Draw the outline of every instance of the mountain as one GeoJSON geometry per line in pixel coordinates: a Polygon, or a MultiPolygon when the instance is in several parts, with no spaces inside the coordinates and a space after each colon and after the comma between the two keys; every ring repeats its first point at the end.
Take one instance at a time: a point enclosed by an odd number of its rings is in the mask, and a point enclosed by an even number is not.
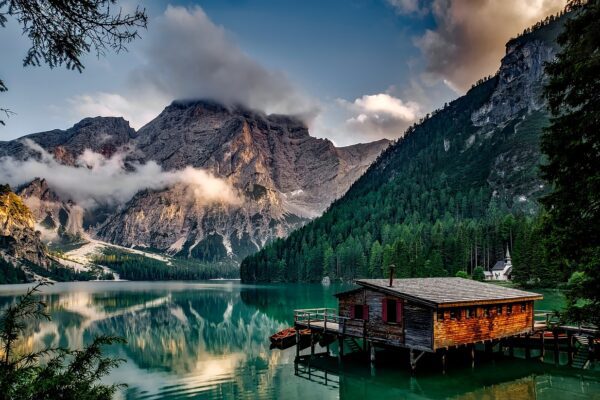
{"type": "Polygon", "coordinates": [[[83,222],[84,210],[72,201],[63,201],[58,194],[51,189],[45,179],[36,178],[25,186],[20,189],[18,193],[23,199],[25,205],[29,208],[36,223],[36,229],[40,231],[42,240],[49,242],[56,239],[57,237],[69,242],[80,240],[81,236],[84,231],[83,222]]]}
{"type": "Polygon", "coordinates": [[[225,207],[221,205],[187,204],[177,200],[184,197],[184,188],[176,186],[163,191],[148,191],[140,193],[120,212],[111,217],[97,233],[99,238],[127,246],[143,245],[212,262],[227,256],[241,257],[259,250],[267,241],[283,236],[320,214],[336,198],[342,195],[352,182],[358,178],[386,144],[385,141],[339,149],[327,140],[311,137],[305,125],[296,119],[283,116],[268,116],[240,108],[231,109],[212,102],[175,102],[138,132],[136,147],[139,151],[139,161],[155,160],[167,170],[178,170],[188,166],[205,169],[224,179],[241,193],[244,199],[240,207],[225,207]]]}
{"type": "Polygon", "coordinates": [[[508,246],[512,252],[516,272],[521,280],[533,279],[532,270],[542,271],[539,242],[539,198],[546,190],[538,174],[538,166],[542,159],[539,144],[540,136],[549,119],[542,91],[545,81],[544,64],[554,58],[559,48],[555,40],[565,20],[564,16],[508,42],[498,74],[481,81],[463,96],[429,115],[417,125],[410,128],[402,138],[388,147],[361,178],[319,218],[244,260],[241,266],[241,276],[243,281],[315,281],[327,276],[349,280],[358,276],[381,277],[387,274],[388,265],[395,264],[397,277],[453,275],[462,269],[471,273],[476,266],[488,268],[502,258],[508,246]]]}
{"type": "Polygon", "coordinates": [[[35,216],[27,206],[23,198],[13,192],[8,185],[0,185],[0,284],[9,283],[21,283],[42,280],[65,281],[98,279],[103,272],[99,269],[81,265],[76,268],[64,265],[66,263],[51,255],[47,247],[42,240],[42,234],[36,229],[35,216]]]}
{"type": "Polygon", "coordinates": [[[69,129],[38,133],[13,141],[0,143],[0,155],[20,160],[40,159],[39,150],[31,141],[40,146],[62,165],[83,167],[80,159],[87,149],[106,158],[121,155],[124,170],[134,171],[136,166],[156,163],[163,171],[177,173],[192,167],[207,172],[231,188],[238,198],[236,203],[208,202],[197,196],[189,196],[189,187],[180,182],[156,189],[148,188],[140,190],[127,203],[116,206],[97,204],[91,209],[72,200],[71,194],[50,186],[43,176],[25,185],[19,190],[32,210],[41,232],[58,233],[63,239],[88,234],[97,239],[123,246],[146,248],[182,257],[191,257],[207,262],[229,260],[234,262],[256,251],[269,241],[286,235],[322,213],[332,201],[341,196],[388,144],[387,140],[338,148],[328,140],[311,137],[304,122],[288,116],[268,115],[238,106],[227,106],[211,101],[175,101],[153,120],[136,133],[123,118],[86,118],[69,129]]]}
{"type": "Polygon", "coordinates": [[[24,260],[45,267],[49,266],[50,261],[46,255],[46,249],[39,236],[34,229],[34,219],[33,215],[19,196],[12,192],[10,188],[6,185],[0,185],[0,256],[5,262],[14,263],[20,262],[24,260]]]}
{"type": "Polygon", "coordinates": [[[60,163],[67,165],[74,165],[76,158],[88,149],[101,154],[106,157],[110,157],[127,144],[135,137],[135,130],[129,126],[129,123],[122,118],[104,117],[86,118],[67,130],[55,130],[31,134],[19,139],[0,143],[0,157],[9,156],[19,160],[23,160],[38,156],[37,152],[25,143],[22,139],[28,139],[50,152],[60,163]]]}

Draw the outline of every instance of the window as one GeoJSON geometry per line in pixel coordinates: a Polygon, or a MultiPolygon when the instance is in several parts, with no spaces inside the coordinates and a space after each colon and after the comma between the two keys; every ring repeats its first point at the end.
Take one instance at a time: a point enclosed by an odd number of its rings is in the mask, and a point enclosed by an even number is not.
{"type": "Polygon", "coordinates": [[[486,317],[490,317],[491,315],[491,309],[490,307],[486,307],[485,309],[484,307],[484,316],[486,317]]]}
{"type": "Polygon", "coordinates": [[[363,318],[364,314],[364,306],[361,304],[355,304],[354,307],[352,318],[357,319],[365,319],[363,318]]]}
{"type": "Polygon", "coordinates": [[[393,323],[397,323],[402,322],[403,306],[403,301],[394,299],[382,299],[382,318],[384,322],[393,323]]]}
{"type": "Polygon", "coordinates": [[[445,311],[441,310],[437,312],[437,317],[438,321],[443,321],[445,318],[445,311]]]}
{"type": "Polygon", "coordinates": [[[388,299],[387,300],[387,322],[397,322],[397,304],[396,300],[388,299]]]}
{"type": "Polygon", "coordinates": [[[503,309],[502,305],[498,305],[496,309],[497,309],[497,315],[502,315],[502,307],[503,309]]]}
{"type": "Polygon", "coordinates": [[[351,306],[350,311],[350,318],[354,319],[365,320],[365,321],[369,319],[369,306],[367,305],[359,304],[355,304],[351,306]]]}
{"type": "Polygon", "coordinates": [[[525,312],[527,309],[527,304],[525,303],[521,303],[521,312],[525,312]]]}
{"type": "Polygon", "coordinates": [[[466,313],[466,318],[475,318],[476,316],[476,309],[474,308],[467,308],[466,313]]]}
{"type": "Polygon", "coordinates": [[[450,312],[450,319],[460,319],[460,310],[458,309],[451,309],[450,312]]]}
{"type": "Polygon", "coordinates": [[[511,315],[512,313],[513,306],[509,304],[510,305],[507,305],[506,311],[507,315],[511,315]]]}

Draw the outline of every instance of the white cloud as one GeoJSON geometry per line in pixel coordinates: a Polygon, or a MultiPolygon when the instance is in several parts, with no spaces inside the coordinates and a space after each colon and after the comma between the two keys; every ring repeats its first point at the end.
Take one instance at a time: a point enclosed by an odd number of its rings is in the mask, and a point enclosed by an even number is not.
{"type": "Polygon", "coordinates": [[[388,3],[393,6],[396,11],[400,14],[424,13],[428,10],[420,3],[423,3],[419,0],[388,0],[388,3]]]}
{"type": "Polygon", "coordinates": [[[30,139],[24,139],[24,143],[39,155],[39,159],[16,160],[11,157],[0,158],[0,174],[6,182],[13,186],[25,184],[36,178],[44,178],[52,189],[65,199],[71,199],[81,206],[88,209],[103,205],[118,205],[126,203],[140,190],[149,189],[159,190],[178,185],[184,185],[191,200],[200,204],[220,203],[233,205],[241,203],[235,188],[226,181],[217,177],[206,171],[190,167],[174,171],[165,171],[155,162],[151,161],[144,164],[136,164],[125,166],[124,153],[116,153],[110,159],[88,149],[77,158],[75,167],[61,164],[50,154],[30,139]]]}
{"type": "Polygon", "coordinates": [[[154,96],[144,96],[140,99],[133,101],[120,94],[112,93],[99,92],[92,95],[89,94],[77,95],[68,99],[68,102],[74,111],[77,118],[100,116],[124,117],[130,124],[133,128],[138,129],[145,124],[157,116],[161,109],[169,103],[169,98],[157,92],[154,96]]]}
{"type": "Polygon", "coordinates": [[[209,98],[228,104],[240,104],[270,113],[280,113],[296,115],[309,119],[318,113],[317,103],[292,84],[284,73],[266,68],[245,54],[222,26],[214,24],[200,6],[186,8],[169,5],[163,15],[155,20],[145,39],[147,44],[142,53],[143,65],[131,73],[127,87],[119,93],[100,93],[86,94],[72,98],[71,102],[79,116],[121,116],[130,121],[134,128],[138,128],[158,114],[173,99],[188,99],[209,98]]]}
{"type": "MultiPolygon", "coordinates": [[[[436,22],[437,28],[428,31],[414,41],[425,57],[427,65],[424,77],[428,82],[441,80],[458,93],[464,92],[478,79],[496,72],[505,51],[505,43],[524,29],[549,15],[558,12],[563,8],[567,0],[482,0],[478,1],[468,0],[434,0],[429,10],[436,22]]],[[[419,7],[418,2],[409,0],[389,0],[393,3],[399,3],[397,9],[403,9],[409,12],[414,4],[419,7]]]]}
{"type": "Polygon", "coordinates": [[[386,114],[400,120],[411,121],[416,119],[419,112],[419,105],[413,102],[405,102],[388,94],[382,93],[381,94],[369,95],[365,95],[355,100],[353,104],[358,109],[371,114],[386,114]]]}
{"type": "Polygon", "coordinates": [[[354,114],[345,121],[348,128],[365,136],[370,139],[389,138],[397,138],[401,136],[407,128],[419,118],[421,114],[421,107],[417,102],[411,101],[404,101],[389,94],[385,93],[370,95],[364,95],[351,102],[344,100],[338,100],[339,104],[354,114]]]}

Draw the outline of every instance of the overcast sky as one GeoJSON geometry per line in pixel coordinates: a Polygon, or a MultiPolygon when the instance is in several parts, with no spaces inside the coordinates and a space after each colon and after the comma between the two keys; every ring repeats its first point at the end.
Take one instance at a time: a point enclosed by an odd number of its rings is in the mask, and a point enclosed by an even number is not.
{"type": "MultiPolygon", "coordinates": [[[[496,71],[507,40],[528,26],[563,7],[566,0],[209,0],[205,1],[140,1],[150,16],[148,28],[126,53],[110,54],[103,58],[86,57],[84,73],[59,69],[21,67],[29,43],[13,20],[0,30],[0,76],[10,90],[0,95],[0,105],[16,112],[0,130],[0,140],[10,140],[26,134],[58,128],[65,129],[87,116],[124,116],[136,130],[147,123],[174,99],[210,98],[229,103],[238,103],[270,113],[294,114],[305,120],[314,136],[326,137],[340,145],[401,136],[405,128],[429,111],[462,94],[477,80],[496,71]]],[[[129,0],[118,2],[127,9],[137,3],[129,0]]]]}

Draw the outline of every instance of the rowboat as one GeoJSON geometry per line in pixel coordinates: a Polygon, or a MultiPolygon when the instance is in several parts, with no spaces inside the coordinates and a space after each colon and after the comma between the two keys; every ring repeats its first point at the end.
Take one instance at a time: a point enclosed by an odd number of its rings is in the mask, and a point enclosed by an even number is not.
{"type": "MultiPolygon", "coordinates": [[[[271,347],[275,347],[281,349],[285,349],[290,347],[296,344],[296,334],[297,330],[292,327],[285,329],[270,336],[271,347]]],[[[299,331],[301,343],[307,338],[310,337],[310,329],[304,329],[299,331]]]]}

